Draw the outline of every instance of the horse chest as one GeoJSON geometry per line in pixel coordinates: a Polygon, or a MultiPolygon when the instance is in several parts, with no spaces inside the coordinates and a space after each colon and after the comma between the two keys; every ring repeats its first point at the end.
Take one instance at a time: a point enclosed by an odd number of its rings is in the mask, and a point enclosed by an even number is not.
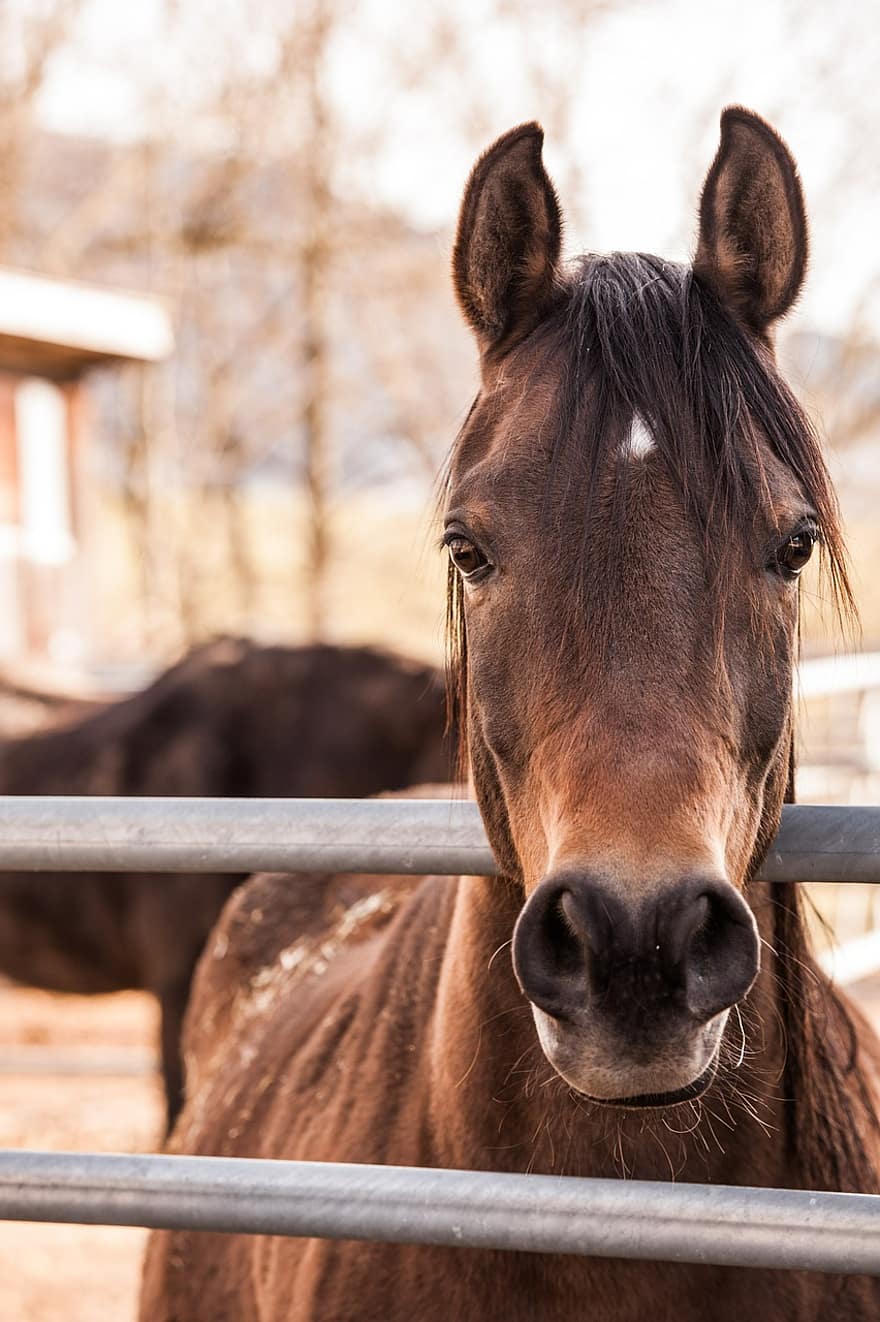
{"type": "Polygon", "coordinates": [[[740,1322],[745,1312],[782,1322],[823,1322],[836,1303],[844,1310],[838,1314],[859,1322],[875,1316],[855,1281],[852,1290],[826,1278],[649,1263],[611,1261],[391,1245],[274,1240],[255,1245],[253,1279],[261,1282],[259,1316],[269,1322],[447,1322],[451,1317],[470,1322],[664,1322],[740,1322]]]}

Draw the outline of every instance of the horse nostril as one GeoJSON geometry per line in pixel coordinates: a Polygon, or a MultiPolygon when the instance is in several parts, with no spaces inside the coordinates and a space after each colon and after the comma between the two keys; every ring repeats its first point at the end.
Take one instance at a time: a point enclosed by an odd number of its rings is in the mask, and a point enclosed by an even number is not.
{"type": "Polygon", "coordinates": [[[755,921],[743,898],[726,882],[693,878],[674,884],[646,904],[627,904],[598,878],[570,873],[542,881],[527,901],[515,927],[512,950],[514,970],[522,990],[532,1003],[555,1019],[575,1019],[593,1002],[594,1009],[618,1017],[653,1007],[667,1017],[682,1016],[702,1024],[744,997],[758,972],[759,944],[755,921]]]}
{"type": "Polygon", "coordinates": [[[583,1000],[582,989],[589,952],[584,916],[578,906],[567,903],[570,893],[563,879],[550,879],[541,883],[524,906],[515,927],[512,950],[514,970],[521,988],[530,1001],[555,1018],[565,1018],[577,1003],[583,1000]]]}
{"type": "Polygon", "coordinates": [[[703,886],[679,911],[678,920],[671,925],[678,928],[677,943],[683,948],[680,967],[687,1008],[696,1019],[705,1021],[737,1002],[748,992],[758,972],[760,947],[756,924],[750,909],[740,895],[727,882],[703,886]]]}
{"type": "Polygon", "coordinates": [[[533,1003],[556,1019],[571,1017],[584,1008],[591,994],[601,991],[606,984],[613,941],[613,927],[608,897],[603,896],[601,887],[592,879],[575,875],[547,879],[537,887],[522,910],[515,929],[513,943],[514,970],[522,990],[533,1003]]]}
{"type": "Polygon", "coordinates": [[[589,944],[589,935],[578,921],[578,915],[571,912],[570,893],[563,891],[555,903],[548,904],[544,920],[544,934],[558,969],[563,976],[576,974],[583,966],[584,954],[584,946],[589,944]]]}

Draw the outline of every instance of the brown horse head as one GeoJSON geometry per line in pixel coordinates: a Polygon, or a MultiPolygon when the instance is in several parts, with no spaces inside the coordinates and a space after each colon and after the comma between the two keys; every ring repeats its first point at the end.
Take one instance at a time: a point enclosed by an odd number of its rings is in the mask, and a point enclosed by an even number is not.
{"type": "Polygon", "coordinates": [[[847,594],[835,501],[813,433],[774,365],[772,331],[800,292],[807,256],[804,204],[794,161],[774,131],[748,111],[732,107],[723,116],[721,144],[702,193],[697,259],[691,268],[640,254],[591,255],[562,267],[560,206],[541,160],[542,131],[532,123],[506,134],[478,162],[466,187],[453,256],[458,299],[479,344],[483,384],[453,452],[445,510],[451,601],[473,782],[496,855],[525,897],[513,941],[514,965],[548,1059],[565,1080],[592,1099],[629,1105],[663,1105],[699,1095],[712,1080],[730,1010],[748,993],[759,968],[759,933],[748,901],[749,883],[777,827],[789,773],[792,674],[796,651],[799,575],[816,544],[823,543],[837,587],[847,594]]]}

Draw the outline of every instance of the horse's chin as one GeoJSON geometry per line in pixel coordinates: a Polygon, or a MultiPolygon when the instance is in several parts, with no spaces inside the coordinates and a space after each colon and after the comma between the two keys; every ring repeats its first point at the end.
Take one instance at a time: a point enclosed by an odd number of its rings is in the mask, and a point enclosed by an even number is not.
{"type": "Polygon", "coordinates": [[[638,1110],[670,1108],[699,1099],[712,1086],[718,1070],[720,1049],[728,1014],[724,1012],[698,1030],[689,1041],[677,1044],[678,1050],[661,1051],[653,1060],[627,1061],[625,1049],[609,1050],[607,1044],[595,1040],[593,1034],[564,1027],[533,1006],[537,1030],[545,1056],[564,1082],[591,1104],[612,1108],[638,1110]]]}
{"type": "Polygon", "coordinates": [[[607,1107],[638,1110],[649,1109],[665,1109],[698,1099],[706,1093],[714,1081],[718,1066],[718,1056],[717,1051],[709,1064],[697,1078],[679,1089],[665,1092],[651,1092],[613,1098],[595,1097],[582,1091],[581,1096],[591,1103],[607,1107]]]}

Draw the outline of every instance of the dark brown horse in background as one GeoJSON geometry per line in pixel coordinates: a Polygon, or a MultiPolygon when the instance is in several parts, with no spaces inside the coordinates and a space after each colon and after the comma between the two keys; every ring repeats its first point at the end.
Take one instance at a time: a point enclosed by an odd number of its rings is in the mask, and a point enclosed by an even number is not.
{"type": "MultiPolygon", "coordinates": [[[[314,647],[261,647],[230,638],[197,650],[138,694],[70,724],[0,745],[0,794],[25,794],[358,797],[427,780],[448,780],[451,759],[444,739],[443,681],[434,669],[368,648],[314,647]]],[[[173,1120],[181,1101],[180,1030],[195,961],[230,892],[243,880],[243,875],[93,874],[0,874],[0,972],[23,983],[63,992],[94,993],[133,988],[148,990],[159,999],[162,1018],[162,1059],[169,1119],[173,1120]]]]}
{"type": "MultiPolygon", "coordinates": [[[[774,366],[773,327],[798,295],[806,264],[806,221],[797,171],[783,142],[754,114],[731,108],[701,200],[699,243],[693,268],[633,253],[591,257],[560,267],[560,209],[541,161],[542,132],[530,124],[503,137],[475,166],[464,200],[453,258],[458,297],[481,347],[482,388],[454,448],[445,507],[455,659],[475,792],[504,877],[437,881],[253,879],[231,903],[200,965],[186,1033],[187,1101],[172,1146],[185,1152],[877,1191],[878,1130],[873,1095],[878,1042],[814,969],[794,887],[755,880],[790,782],[799,573],[820,540],[845,604],[847,591],[835,501],[813,433],[774,366]]],[[[312,1240],[156,1233],[147,1252],[143,1322],[443,1319],[698,1322],[872,1320],[880,1316],[880,1282],[863,1278],[312,1240]]]]}

